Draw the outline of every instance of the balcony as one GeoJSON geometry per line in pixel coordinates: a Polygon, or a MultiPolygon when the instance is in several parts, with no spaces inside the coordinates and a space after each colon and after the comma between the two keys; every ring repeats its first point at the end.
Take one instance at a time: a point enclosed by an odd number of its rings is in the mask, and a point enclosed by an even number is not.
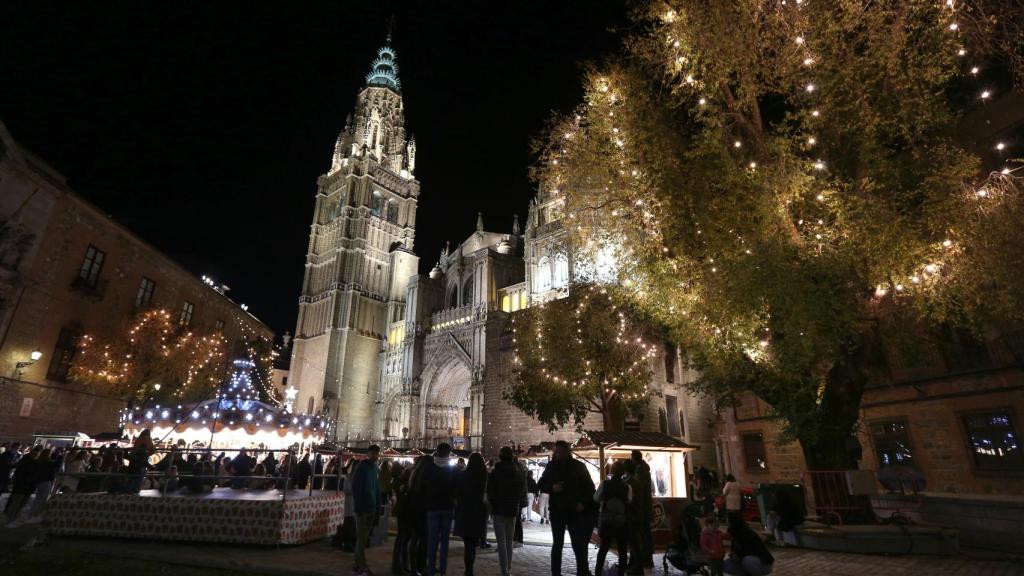
{"type": "Polygon", "coordinates": [[[474,316],[474,306],[470,304],[437,312],[431,315],[431,331],[433,331],[451,328],[470,322],[474,316]]]}

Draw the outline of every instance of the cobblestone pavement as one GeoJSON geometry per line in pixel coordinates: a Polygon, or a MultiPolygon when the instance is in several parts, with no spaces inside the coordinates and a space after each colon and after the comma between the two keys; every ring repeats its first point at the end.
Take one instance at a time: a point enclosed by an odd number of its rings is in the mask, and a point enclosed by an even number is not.
{"type": "MultiPolygon", "coordinates": [[[[84,552],[150,561],[160,564],[173,564],[268,574],[348,576],[351,572],[353,555],[336,550],[325,541],[297,547],[277,548],[262,548],[65,538],[48,540],[20,553],[35,554],[58,554],[62,552],[84,552]]],[[[1005,560],[976,560],[962,556],[949,558],[920,556],[888,557],[823,552],[787,548],[772,550],[777,559],[773,576],[932,576],[1024,576],[1024,564],[1005,560]]],[[[513,550],[513,573],[517,576],[543,576],[550,573],[550,546],[529,545],[513,550]]],[[[367,556],[374,574],[381,576],[390,574],[390,544],[369,549],[367,556]]],[[[499,575],[497,553],[492,549],[478,551],[475,573],[482,576],[499,575]]],[[[448,575],[463,575],[462,542],[452,539],[448,575]]],[[[563,553],[563,572],[565,576],[578,574],[570,551],[567,545],[563,553]]],[[[656,567],[651,576],[664,576],[659,554],[655,559],[656,567]]],[[[615,565],[615,554],[609,554],[608,569],[615,565]]],[[[596,549],[592,547],[590,553],[591,563],[596,559],[596,549]]],[[[670,568],[669,575],[681,576],[681,572],[670,568]]]]}

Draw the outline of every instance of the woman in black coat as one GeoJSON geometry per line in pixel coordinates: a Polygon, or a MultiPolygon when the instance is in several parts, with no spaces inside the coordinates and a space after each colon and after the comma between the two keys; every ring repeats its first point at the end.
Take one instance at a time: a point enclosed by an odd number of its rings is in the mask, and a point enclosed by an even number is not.
{"type": "Polygon", "coordinates": [[[486,502],[487,473],[483,458],[479,453],[473,453],[470,457],[466,469],[456,477],[456,504],[454,528],[454,534],[464,539],[464,560],[466,576],[472,576],[477,546],[480,539],[486,537],[487,521],[488,516],[486,502]]]}

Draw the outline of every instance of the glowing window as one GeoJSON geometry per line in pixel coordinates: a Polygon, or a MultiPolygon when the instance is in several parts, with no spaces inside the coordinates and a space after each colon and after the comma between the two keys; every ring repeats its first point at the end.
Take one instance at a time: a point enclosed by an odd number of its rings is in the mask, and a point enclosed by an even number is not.
{"type": "Polygon", "coordinates": [[[569,277],[567,256],[560,254],[555,257],[554,266],[554,287],[559,288],[563,287],[568,284],[568,277],[569,277]]]}
{"type": "Polygon", "coordinates": [[[527,294],[525,290],[519,294],[519,304],[518,309],[523,309],[527,308],[527,294]]]}
{"type": "Polygon", "coordinates": [[[501,307],[502,311],[506,312],[510,312],[512,311],[510,295],[506,294],[502,297],[501,307]]]}
{"type": "Polygon", "coordinates": [[[536,268],[536,274],[534,282],[535,287],[535,291],[541,292],[549,290],[552,284],[550,260],[546,257],[540,259],[536,268]]]}

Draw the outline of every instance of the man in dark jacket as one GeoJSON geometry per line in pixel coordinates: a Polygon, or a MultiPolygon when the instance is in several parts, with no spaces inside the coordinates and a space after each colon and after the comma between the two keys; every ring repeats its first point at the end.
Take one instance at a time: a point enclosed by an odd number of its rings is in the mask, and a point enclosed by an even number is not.
{"type": "Polygon", "coordinates": [[[553,540],[551,555],[551,570],[553,576],[561,576],[561,564],[565,530],[568,529],[577,567],[577,574],[584,576],[589,575],[588,543],[593,530],[595,503],[593,499],[595,487],[584,463],[572,458],[568,443],[559,440],[555,446],[552,460],[545,468],[538,484],[539,491],[550,494],[549,508],[553,540]]]}
{"type": "Polygon", "coordinates": [[[487,493],[493,515],[493,522],[499,557],[500,576],[510,575],[515,525],[520,512],[522,495],[526,485],[525,476],[514,460],[513,450],[507,446],[500,449],[500,459],[491,472],[487,486],[487,493]]]}
{"type": "Polygon", "coordinates": [[[380,451],[379,445],[371,445],[368,449],[367,458],[360,463],[355,470],[352,485],[352,492],[354,503],[354,511],[356,522],[356,533],[355,554],[353,574],[357,576],[369,574],[369,570],[365,555],[365,549],[368,543],[371,532],[376,522],[379,511],[380,485],[378,475],[377,462],[380,451]]]}
{"type": "Polygon", "coordinates": [[[20,444],[16,442],[9,445],[3,453],[0,453],[0,495],[2,495],[7,489],[11,474],[20,456],[20,444]]]}
{"type": "Polygon", "coordinates": [[[417,477],[415,492],[422,494],[422,504],[426,513],[427,527],[427,563],[425,575],[446,574],[449,542],[454,514],[456,479],[456,467],[450,458],[451,446],[446,443],[439,443],[433,455],[433,462],[428,462],[417,477]],[[438,548],[440,548],[440,559],[438,559],[438,548]]]}
{"type": "Polygon", "coordinates": [[[649,465],[644,460],[640,450],[633,450],[631,454],[632,471],[629,480],[633,493],[633,499],[632,506],[634,510],[635,526],[633,533],[634,546],[630,546],[629,570],[631,574],[639,574],[643,572],[643,568],[653,568],[653,543],[651,525],[653,518],[653,488],[649,465]]]}

